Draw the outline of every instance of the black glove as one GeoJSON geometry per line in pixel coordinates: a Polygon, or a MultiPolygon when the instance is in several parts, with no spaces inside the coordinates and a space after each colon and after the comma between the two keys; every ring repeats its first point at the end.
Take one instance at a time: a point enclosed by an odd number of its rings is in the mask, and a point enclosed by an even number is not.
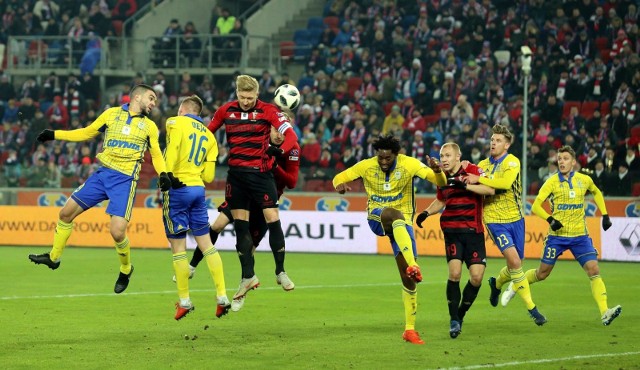
{"type": "Polygon", "coordinates": [[[454,178],[448,178],[447,181],[447,185],[452,188],[457,189],[461,189],[466,190],[467,188],[467,184],[464,182],[458,179],[454,178]]]}
{"type": "Polygon", "coordinates": [[[166,172],[162,172],[159,177],[158,181],[158,185],[160,189],[164,192],[169,190],[170,189],[172,185],[172,181],[168,174],[166,172]]]}
{"type": "Polygon", "coordinates": [[[612,225],[609,215],[603,215],[602,218],[602,227],[604,231],[607,231],[612,225]]]}
{"type": "Polygon", "coordinates": [[[55,140],[54,130],[46,129],[45,129],[38,135],[36,139],[38,142],[45,143],[45,142],[55,140]]]}
{"type": "Polygon", "coordinates": [[[273,157],[278,157],[282,155],[284,153],[283,150],[277,147],[273,146],[268,146],[270,147],[266,150],[266,154],[273,157]]]}
{"type": "Polygon", "coordinates": [[[171,182],[171,188],[173,189],[177,189],[187,186],[177,178],[175,177],[174,176],[172,172],[167,173],[167,174],[171,182]]]}
{"type": "Polygon", "coordinates": [[[419,228],[422,228],[422,223],[430,216],[429,212],[425,210],[418,215],[416,219],[416,223],[419,228]]]}
{"type": "Polygon", "coordinates": [[[556,231],[563,227],[562,223],[551,216],[550,215],[547,219],[547,221],[550,225],[551,229],[554,231],[556,231]]]}

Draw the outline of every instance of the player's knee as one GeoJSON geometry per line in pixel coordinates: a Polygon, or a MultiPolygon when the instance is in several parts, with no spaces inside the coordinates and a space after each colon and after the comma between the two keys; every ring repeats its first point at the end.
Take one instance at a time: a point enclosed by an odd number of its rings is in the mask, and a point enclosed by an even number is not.
{"type": "Polygon", "coordinates": [[[118,227],[112,227],[110,231],[111,235],[115,242],[121,242],[125,239],[126,235],[126,228],[122,229],[118,227]]]}
{"type": "Polygon", "coordinates": [[[469,280],[471,284],[475,287],[480,287],[482,283],[482,276],[481,274],[475,275],[476,274],[471,274],[469,280]]]}
{"type": "Polygon", "coordinates": [[[272,249],[275,247],[279,249],[285,246],[285,239],[280,220],[274,222],[268,223],[269,235],[269,242],[272,249]]]}
{"type": "Polygon", "coordinates": [[[448,280],[456,282],[460,281],[461,277],[461,272],[459,271],[455,272],[449,272],[448,280]]]}

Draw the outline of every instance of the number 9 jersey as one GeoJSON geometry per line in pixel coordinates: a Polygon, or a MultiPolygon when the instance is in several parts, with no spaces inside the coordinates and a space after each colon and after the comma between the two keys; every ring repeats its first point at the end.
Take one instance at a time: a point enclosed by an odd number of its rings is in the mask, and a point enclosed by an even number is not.
{"type": "Polygon", "coordinates": [[[203,123],[202,118],[189,114],[182,116],[177,116],[167,119],[166,124],[167,135],[164,155],[167,168],[167,172],[171,172],[183,183],[188,186],[204,186],[204,182],[210,182],[214,179],[216,161],[218,154],[218,148],[216,139],[203,123]]]}

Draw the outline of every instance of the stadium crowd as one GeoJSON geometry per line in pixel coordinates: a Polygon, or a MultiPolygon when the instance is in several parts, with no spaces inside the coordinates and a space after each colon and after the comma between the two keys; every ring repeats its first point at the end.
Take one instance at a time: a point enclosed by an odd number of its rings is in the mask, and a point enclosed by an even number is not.
{"type": "MultiPolygon", "coordinates": [[[[606,0],[553,1],[459,0],[327,0],[322,24],[300,62],[305,64],[305,73],[296,82],[283,72],[278,78],[268,70],[259,77],[262,100],[270,101],[276,87],[286,83],[295,84],[303,95],[295,125],[302,149],[304,177],[326,179],[361,159],[373,156],[372,140],[382,133],[392,133],[402,140],[402,152],[422,160],[426,154],[437,158],[443,142],[458,142],[464,158],[476,163],[487,156],[491,127],[498,122],[509,127],[517,137],[511,151],[520,158],[522,135],[527,136],[529,193],[535,193],[542,182],[557,170],[557,149],[564,144],[572,146],[578,155],[580,169],[592,176],[605,195],[630,196],[640,180],[640,131],[637,97],[640,92],[640,32],[638,28],[638,4],[632,1],[606,0]],[[520,62],[520,47],[527,44],[533,52],[532,72],[528,82],[528,102],[524,102],[524,77],[520,62]],[[528,132],[523,132],[523,107],[528,104],[528,132]]],[[[150,79],[140,74],[117,95],[100,100],[95,81],[90,72],[80,76],[49,76],[40,87],[31,79],[17,87],[5,73],[0,79],[0,99],[3,127],[0,133],[1,186],[60,186],[65,178],[74,179],[70,186],[81,184],[93,167],[98,144],[57,143],[46,146],[33,146],[35,136],[44,127],[69,128],[84,126],[106,107],[122,103],[131,85],[144,81],[155,87],[160,105],[151,116],[162,127],[163,119],[176,114],[179,98],[196,92],[208,106],[202,114],[210,116],[217,108],[234,97],[233,79],[218,87],[208,75],[196,82],[186,71],[177,86],[172,85],[160,70],[150,79]]],[[[36,25],[26,30],[13,24],[46,13],[35,11],[39,3],[54,4],[51,0],[3,2],[3,25],[0,41],[5,43],[9,34],[33,34],[36,25]]],[[[219,32],[218,23],[243,29],[243,24],[221,9],[213,9],[211,33],[219,32]]],[[[110,1],[63,2],[83,5],[88,9],[101,8],[110,1]]],[[[225,138],[219,136],[221,165],[225,164],[225,138]]],[[[419,184],[418,192],[432,191],[428,184],[419,184]]]]}

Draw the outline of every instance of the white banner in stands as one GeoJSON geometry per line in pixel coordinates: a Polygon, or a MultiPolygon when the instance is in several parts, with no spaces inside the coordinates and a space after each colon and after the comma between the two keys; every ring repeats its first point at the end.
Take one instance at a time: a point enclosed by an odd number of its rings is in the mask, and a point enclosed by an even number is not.
{"type": "Polygon", "coordinates": [[[613,224],[611,228],[605,232],[601,231],[602,260],[619,261],[627,261],[640,262],[640,219],[636,218],[618,217],[612,217],[611,220],[613,224]]]}
{"type": "MultiPolygon", "coordinates": [[[[328,212],[306,211],[287,211],[280,213],[286,244],[287,251],[296,252],[335,253],[352,253],[377,254],[377,237],[369,228],[367,221],[367,214],[363,212],[328,212]]],[[[232,225],[228,225],[220,235],[215,247],[220,250],[235,250],[236,240],[232,225]]],[[[258,247],[258,251],[270,251],[268,236],[268,232],[258,247]]],[[[195,248],[196,242],[190,234],[187,241],[189,249],[195,248]]],[[[211,222],[217,218],[218,210],[209,210],[209,217],[211,222]]]]}

